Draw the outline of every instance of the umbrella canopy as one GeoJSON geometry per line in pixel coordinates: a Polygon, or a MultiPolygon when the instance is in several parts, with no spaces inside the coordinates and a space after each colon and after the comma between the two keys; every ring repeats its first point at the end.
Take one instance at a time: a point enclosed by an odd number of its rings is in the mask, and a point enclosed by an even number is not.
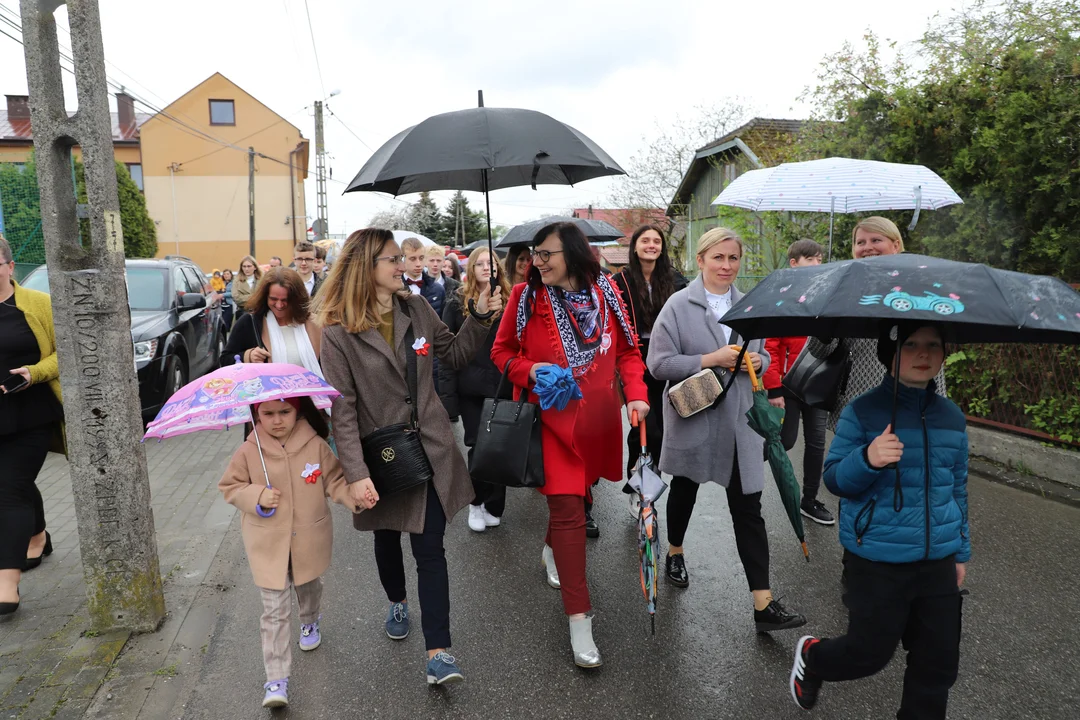
{"type": "MultiPolygon", "coordinates": [[[[486,247],[488,243],[487,239],[482,239],[471,242],[460,249],[467,254],[465,255],[471,254],[472,251],[481,247],[486,247]]],[[[509,248],[501,247],[499,243],[496,243],[495,248],[496,253],[501,257],[505,257],[508,252],[509,248]]]]}
{"type": "Polygon", "coordinates": [[[400,132],[377,150],[349,184],[344,192],[377,191],[395,195],[449,189],[485,192],[497,189],[527,185],[554,184],[573,185],[588,179],[626,173],[609,155],[583,133],[540,112],[521,109],[479,107],[436,115],[400,132]]]}
{"type": "Polygon", "coordinates": [[[959,343],[989,343],[1006,342],[1080,344],[1080,294],[1059,279],[991,268],[980,264],[960,262],[913,254],[898,254],[807,267],[776,270],[738,301],[721,321],[747,339],[798,335],[825,338],[877,338],[884,323],[910,321],[944,323],[948,328],[948,341],[959,343]]]}
{"type": "Polygon", "coordinates": [[[513,227],[495,246],[503,249],[516,245],[531,244],[537,232],[545,226],[553,223],[564,222],[572,223],[578,226],[590,241],[597,242],[616,241],[624,237],[624,233],[605,221],[584,219],[565,216],[550,216],[513,227]]]}
{"type": "Polygon", "coordinates": [[[747,370],[752,382],[753,390],[753,404],[746,414],[749,426],[765,440],[765,455],[768,461],[788,518],[799,541],[805,558],[809,562],[809,556],[800,506],[801,490],[789,457],[781,440],[781,431],[785,409],[774,407],[769,403],[767,394],[755,371],[749,358],[744,356],[747,370]]]}
{"type": "Polygon", "coordinates": [[[418,233],[404,230],[394,230],[393,233],[395,241],[400,245],[402,241],[410,237],[418,239],[424,247],[439,245],[436,242],[418,233]]]}
{"type": "Polygon", "coordinates": [[[843,158],[828,158],[782,165],[748,172],[737,178],[713,201],[713,205],[727,205],[754,211],[779,211],[851,213],[892,209],[936,209],[964,202],[941,177],[925,166],[843,158]]]}
{"type": "Polygon", "coordinates": [[[300,366],[284,363],[237,363],[219,369],[187,384],[168,400],[148,427],[144,439],[155,438],[161,439],[208,429],[222,429],[252,421],[249,407],[254,404],[291,397],[310,396],[317,408],[324,409],[331,407],[331,399],[341,394],[316,374],[300,366]]]}

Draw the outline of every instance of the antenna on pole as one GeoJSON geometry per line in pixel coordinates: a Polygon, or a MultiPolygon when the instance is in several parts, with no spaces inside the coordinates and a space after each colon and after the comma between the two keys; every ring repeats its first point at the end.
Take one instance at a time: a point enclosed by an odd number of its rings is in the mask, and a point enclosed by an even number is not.
{"type": "Polygon", "coordinates": [[[478,90],[478,107],[482,108],[484,107],[483,90],[478,90]]]}

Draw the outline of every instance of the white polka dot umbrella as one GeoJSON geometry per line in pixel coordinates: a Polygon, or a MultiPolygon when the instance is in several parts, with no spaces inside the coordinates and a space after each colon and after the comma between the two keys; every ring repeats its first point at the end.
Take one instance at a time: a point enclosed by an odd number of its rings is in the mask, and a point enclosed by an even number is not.
{"type": "Polygon", "coordinates": [[[792,163],[747,172],[736,179],[713,201],[712,205],[726,205],[754,211],[830,212],[830,252],[831,256],[832,214],[907,209],[916,210],[910,228],[914,227],[921,209],[933,210],[964,202],[939,175],[924,166],[842,158],[829,158],[792,163]]]}

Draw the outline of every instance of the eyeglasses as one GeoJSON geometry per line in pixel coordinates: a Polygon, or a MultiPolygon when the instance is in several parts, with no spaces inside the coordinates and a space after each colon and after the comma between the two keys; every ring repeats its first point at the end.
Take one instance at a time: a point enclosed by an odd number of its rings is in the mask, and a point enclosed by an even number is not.
{"type": "Polygon", "coordinates": [[[374,258],[374,262],[377,264],[381,261],[388,261],[395,265],[402,264],[405,260],[405,255],[400,255],[382,256],[374,258]]]}
{"type": "Polygon", "coordinates": [[[564,251],[560,250],[558,251],[542,250],[532,249],[531,252],[532,257],[537,258],[542,262],[546,264],[550,261],[552,255],[563,253],[564,251]]]}
{"type": "Polygon", "coordinates": [[[311,263],[315,261],[315,258],[298,257],[294,259],[294,263],[298,264],[303,263],[311,263]]]}

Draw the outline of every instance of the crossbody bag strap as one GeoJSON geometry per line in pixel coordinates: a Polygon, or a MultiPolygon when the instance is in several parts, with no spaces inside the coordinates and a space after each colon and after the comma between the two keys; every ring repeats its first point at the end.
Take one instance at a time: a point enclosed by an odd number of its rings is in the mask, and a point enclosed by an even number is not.
{"type": "Polygon", "coordinates": [[[418,414],[417,363],[416,352],[413,346],[415,337],[410,310],[406,300],[399,298],[401,310],[409,321],[404,338],[406,346],[406,377],[411,409],[411,422],[414,429],[418,429],[418,414]]]}

